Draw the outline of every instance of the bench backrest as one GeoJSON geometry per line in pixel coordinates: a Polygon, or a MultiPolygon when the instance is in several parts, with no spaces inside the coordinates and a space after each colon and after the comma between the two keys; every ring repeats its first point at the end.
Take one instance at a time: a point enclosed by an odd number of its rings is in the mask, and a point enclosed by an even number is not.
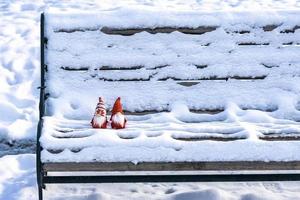
{"type": "Polygon", "coordinates": [[[190,16],[173,13],[174,19],[166,16],[160,16],[144,23],[140,19],[138,14],[130,17],[105,14],[101,15],[81,15],[67,16],[50,14],[46,15],[47,39],[47,47],[45,52],[47,65],[46,82],[48,96],[47,103],[47,115],[62,115],[67,118],[76,119],[89,118],[94,109],[99,96],[104,96],[109,110],[117,96],[121,96],[125,110],[132,112],[146,112],[170,110],[173,103],[177,101],[182,102],[191,110],[196,112],[223,110],[228,102],[233,102],[244,109],[256,109],[268,111],[274,111],[284,105],[291,104],[295,105],[299,96],[300,70],[300,19],[293,13],[284,17],[277,16],[267,20],[262,16],[255,14],[248,13],[245,18],[240,18],[234,15],[226,15],[194,14],[190,16]]]}

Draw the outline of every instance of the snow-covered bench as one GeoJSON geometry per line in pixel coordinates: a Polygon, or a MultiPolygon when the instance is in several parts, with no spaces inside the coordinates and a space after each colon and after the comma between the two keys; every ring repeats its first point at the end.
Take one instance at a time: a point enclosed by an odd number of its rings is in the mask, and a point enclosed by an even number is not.
{"type": "Polygon", "coordinates": [[[41,186],[47,183],[90,182],[190,181],[295,180],[299,179],[299,175],[290,172],[259,175],[258,170],[300,170],[300,42],[300,14],[291,12],[279,13],[275,16],[270,13],[181,13],[154,13],[149,11],[141,13],[116,13],[112,11],[99,14],[78,14],[74,15],[52,14],[42,15],[41,32],[41,90],[40,119],[38,131],[37,163],[40,198],[42,193],[41,186]],[[92,129],[89,123],[99,96],[104,96],[109,111],[117,96],[121,96],[128,121],[127,128],[123,130],[101,129],[92,129]],[[108,176],[97,172],[174,171],[170,173],[108,176]],[[254,170],[255,173],[241,175],[230,172],[238,170],[254,170]],[[74,172],[87,172],[96,170],[96,174],[74,176],[74,172]],[[206,174],[211,171],[231,171],[223,174],[206,174]],[[53,172],[64,172],[60,176],[53,172]],[[178,171],[189,171],[183,174],[178,171]]]}

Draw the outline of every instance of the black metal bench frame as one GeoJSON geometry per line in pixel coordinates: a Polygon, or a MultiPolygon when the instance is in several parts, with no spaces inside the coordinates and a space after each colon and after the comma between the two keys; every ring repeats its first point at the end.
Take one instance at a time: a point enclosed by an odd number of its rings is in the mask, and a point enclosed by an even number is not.
{"type": "Polygon", "coordinates": [[[43,124],[43,118],[45,111],[45,99],[47,95],[45,93],[45,71],[47,71],[47,67],[45,64],[45,55],[44,51],[47,40],[44,34],[45,18],[42,12],[40,26],[40,50],[41,72],[40,100],[39,105],[39,119],[37,131],[36,163],[36,167],[39,199],[43,200],[43,189],[45,189],[45,184],[80,183],[132,183],[155,182],[233,182],[256,181],[300,181],[300,161],[286,162],[216,162],[176,163],[160,163],[154,168],[155,163],[143,163],[136,165],[129,163],[71,163],[70,168],[66,168],[64,163],[42,163],[41,156],[42,147],[39,141],[42,132],[43,124]],[[142,171],[153,172],[151,175],[138,175],[134,174],[130,175],[97,175],[93,176],[89,175],[71,176],[51,176],[47,174],[54,171],[66,172],[85,171],[117,172],[128,171],[133,172],[142,171]],[[213,173],[205,174],[179,173],[182,171],[198,171],[196,170],[209,171],[236,171],[239,173],[213,173]],[[161,174],[155,173],[155,171],[173,171],[180,172],[177,174],[172,173],[166,174],[161,174]],[[246,172],[240,173],[244,170],[254,171],[252,173],[246,172]],[[280,174],[276,170],[286,170],[280,174]],[[176,171],[169,168],[175,166],[176,171]],[[120,168],[121,165],[125,167],[120,168]],[[265,173],[258,173],[259,171],[265,173]]]}

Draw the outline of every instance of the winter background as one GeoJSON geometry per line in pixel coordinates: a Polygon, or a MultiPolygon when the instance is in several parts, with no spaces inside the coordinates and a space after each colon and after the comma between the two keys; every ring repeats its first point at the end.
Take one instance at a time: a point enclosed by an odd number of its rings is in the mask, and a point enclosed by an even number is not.
{"type": "MultiPolygon", "coordinates": [[[[39,27],[40,13],[47,9],[56,10],[65,12],[85,10],[114,10],[130,8],[138,9],[173,10],[212,10],[216,11],[265,10],[300,10],[300,0],[276,0],[257,1],[243,0],[228,0],[224,1],[216,0],[181,1],[177,0],[168,1],[156,0],[129,0],[123,1],[109,0],[105,1],[47,0],[43,1],[25,0],[0,0],[0,199],[6,200],[17,199],[37,199],[37,190],[35,172],[35,145],[36,127],[38,119],[39,79],[40,68],[39,53],[39,27]]],[[[175,200],[196,199],[239,199],[243,200],[268,199],[300,199],[300,183],[263,182],[265,183],[203,183],[137,184],[65,185],[49,185],[45,194],[46,199],[131,199],[171,199],[175,200]]]]}

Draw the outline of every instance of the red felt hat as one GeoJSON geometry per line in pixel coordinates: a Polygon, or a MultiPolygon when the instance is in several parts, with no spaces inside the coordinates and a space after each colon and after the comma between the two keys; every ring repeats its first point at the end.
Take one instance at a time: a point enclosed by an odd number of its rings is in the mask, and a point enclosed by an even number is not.
{"type": "Polygon", "coordinates": [[[118,97],[114,104],[112,111],[112,115],[113,115],[119,112],[122,113],[123,113],[123,110],[121,102],[121,98],[119,97],[118,97]]]}

